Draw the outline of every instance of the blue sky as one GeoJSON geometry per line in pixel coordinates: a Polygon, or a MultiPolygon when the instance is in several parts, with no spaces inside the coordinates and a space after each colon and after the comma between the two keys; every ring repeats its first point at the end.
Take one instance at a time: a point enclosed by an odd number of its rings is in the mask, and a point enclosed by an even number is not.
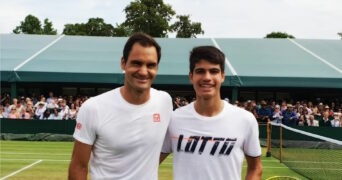
{"type": "MultiPolygon", "coordinates": [[[[190,19],[194,22],[201,22],[204,30],[205,34],[197,37],[236,38],[262,38],[267,34],[273,31],[278,31],[285,32],[294,36],[299,39],[340,39],[336,32],[342,32],[342,0],[237,0],[164,0],[164,3],[171,5],[178,15],[190,14],[190,19]]],[[[42,21],[47,18],[51,21],[59,34],[63,32],[64,24],[71,23],[86,23],[89,18],[94,17],[102,17],[106,22],[114,25],[122,23],[125,19],[125,14],[122,10],[132,1],[126,0],[21,0],[1,0],[0,7],[0,33],[11,33],[14,28],[20,24],[29,13],[37,17],[42,21]]],[[[170,34],[169,37],[174,37],[174,34],[170,34]]]]}

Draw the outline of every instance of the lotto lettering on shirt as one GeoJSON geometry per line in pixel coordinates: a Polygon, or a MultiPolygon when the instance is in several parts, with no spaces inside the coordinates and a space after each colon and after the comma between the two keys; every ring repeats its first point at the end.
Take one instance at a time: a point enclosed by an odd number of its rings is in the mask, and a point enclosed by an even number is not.
{"type": "Polygon", "coordinates": [[[173,137],[173,139],[178,139],[177,146],[177,152],[180,152],[193,153],[196,151],[196,147],[198,146],[197,151],[200,155],[204,152],[205,148],[210,148],[209,154],[213,156],[216,155],[224,155],[229,156],[230,153],[234,147],[235,144],[237,140],[236,138],[211,137],[207,136],[190,136],[189,138],[185,138],[183,134],[182,134],[178,136],[180,137],[173,137]],[[207,142],[212,142],[210,143],[207,142]]]}

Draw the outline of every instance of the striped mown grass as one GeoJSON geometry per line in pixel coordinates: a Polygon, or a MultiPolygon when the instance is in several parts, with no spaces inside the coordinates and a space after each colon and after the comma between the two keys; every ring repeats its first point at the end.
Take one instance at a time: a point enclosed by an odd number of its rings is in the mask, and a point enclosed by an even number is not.
{"type": "MultiPolygon", "coordinates": [[[[30,179],[54,179],[58,180],[67,179],[67,175],[73,144],[72,142],[53,142],[31,141],[0,141],[0,180],[7,179],[15,180],[30,179]]],[[[275,176],[289,176],[296,177],[299,179],[307,179],[292,171],[275,159],[271,157],[264,157],[265,149],[263,149],[262,163],[264,168],[262,180],[275,176]]],[[[172,154],[160,165],[159,172],[159,180],[172,180],[172,154]]],[[[244,176],[246,167],[244,164],[242,175],[244,176]]]]}

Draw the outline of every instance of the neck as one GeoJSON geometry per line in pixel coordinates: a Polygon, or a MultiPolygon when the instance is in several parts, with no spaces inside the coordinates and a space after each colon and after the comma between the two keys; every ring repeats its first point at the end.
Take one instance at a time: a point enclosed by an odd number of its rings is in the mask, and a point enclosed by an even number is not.
{"type": "Polygon", "coordinates": [[[201,115],[210,117],[219,114],[222,110],[224,106],[224,105],[223,101],[219,98],[211,99],[197,98],[197,99],[194,103],[194,107],[197,113],[201,115]]]}
{"type": "Polygon", "coordinates": [[[139,105],[144,103],[148,101],[150,97],[150,90],[142,91],[135,90],[127,88],[127,87],[124,86],[120,88],[120,92],[123,98],[128,102],[132,104],[139,105]]]}

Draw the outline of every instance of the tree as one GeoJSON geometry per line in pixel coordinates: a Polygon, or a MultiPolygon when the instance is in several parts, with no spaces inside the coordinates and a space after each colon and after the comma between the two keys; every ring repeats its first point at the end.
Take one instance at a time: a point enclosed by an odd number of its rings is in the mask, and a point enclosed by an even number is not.
{"type": "Polygon", "coordinates": [[[90,18],[86,24],[83,23],[79,24],[78,23],[74,24],[66,24],[64,25],[63,34],[68,35],[78,35],[97,36],[113,36],[114,32],[114,27],[110,24],[105,23],[103,19],[101,18],[90,18]]]}
{"type": "Polygon", "coordinates": [[[340,37],[342,40],[342,32],[338,32],[340,33],[337,33],[340,37]]]}
{"type": "Polygon", "coordinates": [[[130,36],[131,33],[132,35],[133,30],[127,26],[126,26],[122,23],[123,24],[118,25],[120,24],[116,24],[116,28],[115,26],[113,33],[113,36],[118,37],[126,37],[130,36]]]}
{"type": "Polygon", "coordinates": [[[294,39],[295,37],[286,33],[280,32],[271,32],[273,33],[267,34],[265,38],[289,38],[294,39]]]}
{"type": "Polygon", "coordinates": [[[154,37],[166,37],[168,32],[172,31],[170,28],[169,22],[175,14],[175,12],[170,5],[163,4],[163,0],[135,0],[128,5],[124,10],[126,14],[126,19],[123,25],[132,29],[132,32],[144,32],[154,37]]]}
{"type": "Polygon", "coordinates": [[[76,35],[85,36],[87,35],[86,30],[86,28],[84,24],[80,24],[76,23],[77,24],[66,24],[64,25],[63,34],[68,35],[76,35]]]}
{"type": "Polygon", "coordinates": [[[195,22],[192,23],[190,19],[188,18],[191,16],[187,15],[178,15],[177,17],[179,20],[172,25],[171,28],[173,31],[177,32],[176,37],[179,38],[196,38],[196,35],[199,34],[204,34],[204,32],[201,27],[201,23],[195,22]]]}
{"type": "Polygon", "coordinates": [[[43,34],[51,35],[55,35],[57,34],[57,30],[55,29],[53,29],[53,27],[52,22],[48,22],[50,21],[46,18],[44,21],[43,32],[43,34]]]}
{"type": "Polygon", "coordinates": [[[42,29],[40,20],[36,17],[30,14],[29,15],[25,17],[25,20],[20,22],[20,25],[16,27],[13,31],[13,33],[18,34],[22,34],[20,33],[27,34],[42,34],[42,29]]]}

